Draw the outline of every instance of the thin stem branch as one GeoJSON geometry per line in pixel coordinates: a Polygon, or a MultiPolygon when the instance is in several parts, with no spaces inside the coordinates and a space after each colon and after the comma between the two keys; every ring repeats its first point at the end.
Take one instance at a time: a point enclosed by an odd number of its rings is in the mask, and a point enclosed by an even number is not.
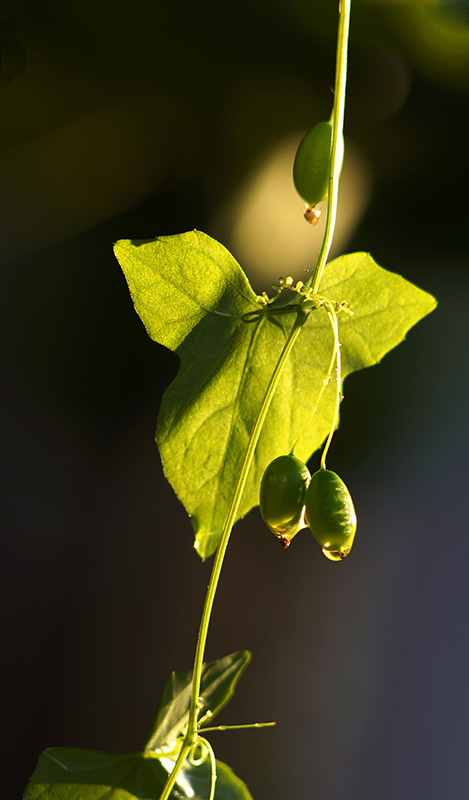
{"type": "Polygon", "coordinates": [[[311,285],[313,294],[317,294],[325,265],[331,248],[334,233],[337,211],[338,192],[341,163],[341,158],[346,90],[348,41],[351,0],[341,0],[339,10],[340,11],[338,32],[333,112],[331,117],[332,123],[332,143],[331,166],[326,222],[324,236],[315,269],[311,278],[307,285],[311,285]]]}
{"type": "Polygon", "coordinates": [[[326,458],[338,421],[340,404],[342,399],[341,390],[341,355],[338,328],[337,314],[327,311],[334,337],[333,358],[336,362],[336,383],[337,389],[334,413],[330,431],[321,456],[320,467],[326,469],[326,458]]]}
{"type": "Polygon", "coordinates": [[[205,727],[205,726],[201,729],[204,733],[207,732],[219,731],[232,730],[252,728],[259,728],[275,726],[277,722],[268,722],[266,723],[253,723],[249,724],[229,725],[222,725],[214,727],[205,727]]]}
{"type": "Polygon", "coordinates": [[[191,702],[191,706],[186,739],[188,743],[196,737],[197,723],[197,710],[200,688],[201,674],[209,623],[215,595],[228,542],[235,520],[259,437],[284,365],[293,347],[302,326],[307,319],[308,313],[299,308],[297,316],[270,380],[250,437],[233,498],[225,522],[220,543],[217,550],[205,601],[197,645],[194,667],[191,702]]]}
{"type": "Polygon", "coordinates": [[[193,671],[191,701],[187,733],[176,763],[158,800],[167,800],[187,755],[197,740],[197,715],[203,662],[208,631],[215,596],[228,543],[248,476],[256,446],[267,414],[285,363],[289,356],[302,327],[309,315],[309,310],[298,307],[296,318],[271,377],[250,437],[233,498],[229,508],[216,554],[206,595],[198,637],[193,671]]]}
{"type": "Polygon", "coordinates": [[[159,800],[168,800],[174,785],[186,759],[193,745],[191,745],[184,743],[179,753],[178,757],[170,774],[169,775],[163,790],[160,796],[159,800]]]}
{"type": "Polygon", "coordinates": [[[292,448],[291,452],[293,455],[299,442],[310,425],[314,415],[316,413],[322,399],[324,393],[330,381],[336,358],[336,348],[334,344],[328,369],[325,376],[322,381],[321,387],[318,394],[314,407],[301,432],[297,438],[292,448]]]}

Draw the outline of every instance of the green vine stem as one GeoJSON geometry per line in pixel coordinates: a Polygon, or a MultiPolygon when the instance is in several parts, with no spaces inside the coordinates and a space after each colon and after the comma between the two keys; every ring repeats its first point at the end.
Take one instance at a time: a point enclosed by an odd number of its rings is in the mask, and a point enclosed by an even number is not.
{"type": "Polygon", "coordinates": [[[198,637],[193,673],[190,711],[186,735],[175,765],[158,800],[167,800],[187,756],[197,740],[197,719],[202,669],[209,625],[215,596],[227,547],[249,471],[260,434],[285,363],[289,356],[303,325],[309,316],[310,310],[298,306],[296,318],[270,380],[250,437],[233,498],[229,508],[216,554],[206,595],[198,637]]]}
{"type": "Polygon", "coordinates": [[[299,307],[296,318],[270,380],[250,437],[232,502],[230,506],[224,526],[220,543],[218,547],[204,606],[197,645],[194,668],[190,712],[186,739],[189,743],[191,737],[196,738],[197,722],[196,718],[199,696],[202,667],[211,612],[225,554],[232,528],[235,522],[238,509],[252,462],[255,449],[268,411],[285,363],[288,358],[303,325],[306,321],[310,312],[299,307]]]}
{"type": "MultiPolygon", "coordinates": [[[[188,755],[198,739],[197,718],[202,670],[209,625],[216,592],[227,547],[260,434],[285,363],[289,356],[303,325],[309,316],[310,310],[299,305],[296,318],[270,380],[251,435],[245,455],[233,498],[226,517],[219,546],[218,546],[206,595],[198,637],[194,663],[189,718],[186,735],[177,759],[158,800],[168,800],[174,785],[188,755]]],[[[333,124],[331,170],[329,185],[329,196],[324,237],[314,272],[309,282],[312,294],[317,294],[322,274],[331,246],[336,218],[338,187],[340,170],[338,140],[342,136],[345,102],[347,50],[351,0],[341,0],[338,34],[334,104],[332,115],[333,124]]]]}
{"type": "Polygon", "coordinates": [[[328,316],[333,332],[334,338],[333,359],[336,363],[336,379],[337,389],[334,416],[331,424],[331,428],[321,456],[320,467],[326,469],[326,458],[338,421],[340,404],[342,399],[341,388],[341,355],[338,328],[338,321],[336,313],[328,311],[328,316]]]}
{"type": "MultiPolygon", "coordinates": [[[[324,393],[330,381],[336,358],[336,346],[335,331],[333,327],[334,344],[328,369],[324,378],[315,403],[314,407],[303,428],[292,447],[291,454],[294,455],[294,454],[299,442],[310,425],[313,418],[318,409],[324,393]]],[[[329,316],[331,312],[327,312],[329,316]]]]}
{"type": "Polygon", "coordinates": [[[348,44],[351,4],[351,0],[341,0],[339,8],[340,12],[338,31],[334,96],[334,104],[331,118],[332,122],[332,144],[331,167],[329,182],[329,190],[325,230],[321,247],[313,274],[307,284],[311,286],[312,294],[317,294],[325,265],[331,248],[334,233],[337,211],[338,192],[340,173],[340,149],[339,144],[343,135],[346,89],[348,44]]]}
{"type": "Polygon", "coordinates": [[[276,722],[268,722],[266,723],[255,723],[235,725],[222,725],[214,727],[204,727],[203,729],[204,733],[207,732],[244,729],[252,728],[256,728],[271,727],[276,725],[276,722]]]}

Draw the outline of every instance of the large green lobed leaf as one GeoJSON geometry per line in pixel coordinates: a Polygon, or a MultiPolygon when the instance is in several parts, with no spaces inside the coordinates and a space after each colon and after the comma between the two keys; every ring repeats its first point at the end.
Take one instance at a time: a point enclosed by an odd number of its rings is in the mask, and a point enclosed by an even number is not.
{"type": "MultiPolygon", "coordinates": [[[[182,362],[177,376],[164,394],[158,419],[157,438],[165,474],[190,515],[196,537],[195,547],[203,559],[215,551],[254,423],[271,375],[296,315],[262,316],[257,323],[244,322],[242,316],[261,308],[241,267],[224,247],[205,234],[196,231],[142,242],[123,240],[115,244],[115,253],[125,274],[135,307],[152,339],[174,350],[182,362]]],[[[394,273],[381,269],[366,252],[342,256],[327,264],[319,292],[333,302],[346,300],[354,315],[339,315],[343,378],[354,371],[379,363],[383,356],[404,339],[408,329],[436,307],[434,298],[394,273]]],[[[331,357],[333,338],[326,312],[321,308],[311,312],[283,372],[259,440],[238,513],[239,519],[258,503],[260,481],[265,468],[275,457],[289,452],[299,436],[295,454],[305,462],[326,438],[333,418],[336,389],[333,380],[328,384],[317,412],[310,418],[331,357]]]]}

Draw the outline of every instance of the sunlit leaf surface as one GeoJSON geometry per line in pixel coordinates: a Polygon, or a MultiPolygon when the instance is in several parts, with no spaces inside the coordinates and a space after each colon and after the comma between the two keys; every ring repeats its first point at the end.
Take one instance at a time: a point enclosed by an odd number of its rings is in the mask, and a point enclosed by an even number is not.
{"type": "MultiPolygon", "coordinates": [[[[197,231],[148,241],[119,241],[114,250],[127,278],[134,304],[151,338],[176,352],[182,362],[177,376],[165,393],[158,418],[157,439],[166,475],[191,517],[199,555],[204,559],[216,549],[248,441],[269,380],[296,315],[262,316],[256,324],[243,321],[242,316],[260,307],[240,266],[224,247],[203,233],[197,231]]],[[[435,307],[435,299],[394,273],[381,269],[366,252],[342,256],[327,265],[319,292],[332,301],[347,301],[354,316],[340,314],[339,325],[344,379],[350,373],[379,362],[385,354],[403,340],[408,330],[435,307]]],[[[317,412],[311,417],[331,356],[333,338],[326,312],[321,308],[311,313],[285,368],[262,431],[237,517],[242,517],[258,502],[260,481],[266,466],[277,456],[288,452],[299,437],[295,454],[305,462],[323,442],[331,426],[337,389],[330,380],[317,412]]]]}

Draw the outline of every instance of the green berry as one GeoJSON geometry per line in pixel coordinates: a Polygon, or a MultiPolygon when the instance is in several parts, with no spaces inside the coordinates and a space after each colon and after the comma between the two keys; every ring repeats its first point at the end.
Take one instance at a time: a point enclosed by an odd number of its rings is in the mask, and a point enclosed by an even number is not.
{"type": "Polygon", "coordinates": [[[260,488],[260,505],[261,515],[269,528],[282,542],[286,548],[298,531],[305,527],[304,521],[304,503],[306,488],[310,479],[310,473],[306,465],[293,455],[283,455],[271,462],[264,472],[260,488]]]}
{"type": "Polygon", "coordinates": [[[325,556],[331,560],[335,561],[343,559],[350,553],[356,530],[357,521],[353,501],[345,484],[337,474],[329,470],[320,468],[312,477],[305,494],[305,519],[314,536],[321,546],[325,556]]]}
{"type": "MultiPolygon", "coordinates": [[[[299,195],[309,207],[314,207],[328,197],[331,157],[332,126],[330,122],[321,122],[306,134],[300,143],[296,154],[293,169],[293,179],[295,187],[299,195]]],[[[343,139],[341,143],[343,158],[343,139]]]]}

